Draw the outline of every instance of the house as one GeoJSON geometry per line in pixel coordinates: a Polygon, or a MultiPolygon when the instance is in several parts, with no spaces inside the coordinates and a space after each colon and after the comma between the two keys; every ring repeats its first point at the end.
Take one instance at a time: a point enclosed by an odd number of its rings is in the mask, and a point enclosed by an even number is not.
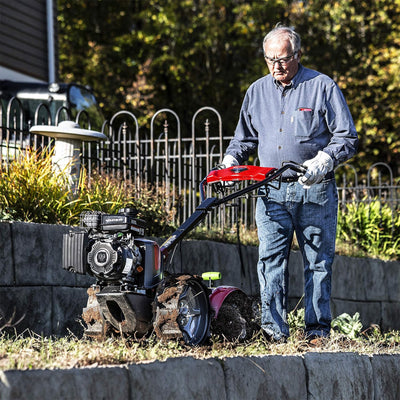
{"type": "Polygon", "coordinates": [[[32,82],[55,82],[57,78],[56,16],[57,2],[53,0],[0,0],[0,80],[6,80],[32,82]]]}
{"type": "MultiPolygon", "coordinates": [[[[24,135],[28,135],[29,126],[37,124],[58,124],[59,119],[74,119],[83,112],[87,115],[86,120],[82,124],[87,124],[87,119],[99,129],[104,119],[95,96],[90,88],[74,83],[63,83],[58,81],[57,19],[57,0],[0,0],[0,127],[10,128],[17,126],[23,129],[24,135]],[[60,114],[61,109],[69,109],[60,114]]],[[[13,134],[3,129],[1,133],[3,139],[13,134]]]]}
{"type": "Polygon", "coordinates": [[[90,88],[74,83],[66,83],[58,82],[57,19],[57,0],[0,0],[0,154],[0,162],[7,162],[21,149],[31,146],[36,147],[38,141],[43,141],[42,137],[30,134],[29,130],[32,125],[58,125],[59,121],[67,120],[76,120],[84,127],[101,128],[104,118],[95,96],[90,88]]]}

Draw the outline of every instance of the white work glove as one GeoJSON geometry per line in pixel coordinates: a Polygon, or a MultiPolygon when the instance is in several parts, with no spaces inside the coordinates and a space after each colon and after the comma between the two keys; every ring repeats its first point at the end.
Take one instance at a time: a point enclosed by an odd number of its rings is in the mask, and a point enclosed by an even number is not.
{"type": "Polygon", "coordinates": [[[223,168],[228,168],[230,167],[239,165],[239,163],[232,155],[226,154],[228,155],[225,155],[223,160],[221,164],[225,167],[223,168]]]}
{"type": "Polygon", "coordinates": [[[320,150],[317,155],[313,158],[304,162],[303,165],[308,168],[304,175],[299,177],[298,182],[306,188],[314,184],[321,182],[327,173],[333,170],[334,164],[332,158],[326,153],[320,150]]]}
{"type": "MultiPolygon", "coordinates": [[[[239,165],[239,163],[232,155],[226,154],[228,155],[225,155],[221,165],[224,168],[228,168],[230,167],[239,165]]],[[[232,187],[235,183],[236,182],[230,181],[224,181],[226,182],[222,182],[222,186],[226,188],[232,187]]]]}

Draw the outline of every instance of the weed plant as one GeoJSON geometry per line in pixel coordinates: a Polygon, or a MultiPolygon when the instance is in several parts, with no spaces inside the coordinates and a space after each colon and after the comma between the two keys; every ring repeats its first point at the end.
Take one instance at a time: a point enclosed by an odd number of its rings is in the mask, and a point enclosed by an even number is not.
{"type": "Polygon", "coordinates": [[[52,156],[52,152],[47,152],[40,155],[36,152],[28,151],[25,153],[20,153],[19,157],[7,167],[3,167],[0,171],[0,216],[3,220],[26,221],[38,222],[54,224],[62,222],[63,206],[68,202],[69,196],[66,188],[68,183],[62,171],[53,170],[51,160],[52,156]]]}

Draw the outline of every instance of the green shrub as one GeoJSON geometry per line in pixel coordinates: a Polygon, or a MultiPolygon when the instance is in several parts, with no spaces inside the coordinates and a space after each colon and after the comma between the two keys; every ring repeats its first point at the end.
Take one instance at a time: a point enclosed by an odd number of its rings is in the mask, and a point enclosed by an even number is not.
{"type": "Polygon", "coordinates": [[[23,153],[7,167],[3,167],[0,171],[0,218],[18,221],[38,222],[54,224],[63,222],[60,216],[60,209],[68,200],[67,180],[62,172],[53,171],[51,159],[53,152],[46,152],[40,153],[28,150],[27,152],[23,153]]]}
{"type": "Polygon", "coordinates": [[[3,167],[0,171],[0,219],[7,220],[57,224],[78,225],[80,212],[94,210],[109,213],[115,213],[123,207],[133,207],[137,209],[140,217],[149,222],[148,235],[161,236],[167,235],[174,229],[173,224],[174,208],[166,209],[165,189],[160,186],[143,185],[140,189],[140,196],[136,191],[132,182],[123,182],[117,178],[93,173],[89,180],[83,168],[77,191],[71,192],[66,174],[62,171],[57,171],[52,168],[52,152],[42,151],[28,151],[22,154],[7,167],[3,167]]]}
{"type": "Polygon", "coordinates": [[[360,320],[360,316],[357,311],[353,316],[348,315],[350,314],[344,313],[333,319],[331,324],[332,328],[341,333],[354,340],[359,338],[361,334],[363,326],[360,320]]]}
{"type": "Polygon", "coordinates": [[[400,256],[400,215],[398,211],[392,211],[390,207],[376,200],[368,203],[367,202],[351,203],[347,204],[344,211],[340,210],[338,214],[338,231],[337,235],[338,239],[365,252],[368,256],[393,259],[398,259],[400,256]]]}

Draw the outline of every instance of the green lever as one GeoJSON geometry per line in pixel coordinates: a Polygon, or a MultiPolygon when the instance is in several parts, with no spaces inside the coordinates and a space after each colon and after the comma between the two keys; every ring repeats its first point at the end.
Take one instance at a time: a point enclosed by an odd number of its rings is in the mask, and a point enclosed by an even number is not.
{"type": "Polygon", "coordinates": [[[221,273],[219,272],[204,272],[202,275],[202,279],[205,280],[217,280],[221,279],[221,273]]]}
{"type": "Polygon", "coordinates": [[[202,279],[204,280],[208,280],[209,283],[208,284],[211,289],[212,286],[212,282],[213,280],[217,280],[221,279],[221,273],[219,272],[215,272],[215,271],[213,272],[204,272],[202,275],[202,279]]]}

